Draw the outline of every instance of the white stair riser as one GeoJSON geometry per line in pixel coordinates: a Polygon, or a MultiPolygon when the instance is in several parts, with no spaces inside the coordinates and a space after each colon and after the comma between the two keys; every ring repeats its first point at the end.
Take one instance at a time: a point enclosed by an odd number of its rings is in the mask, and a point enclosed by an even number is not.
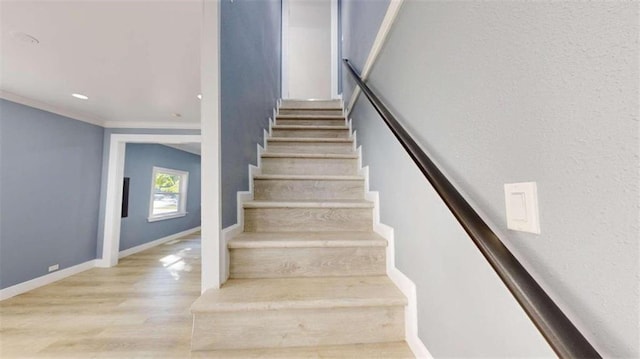
{"type": "Polygon", "coordinates": [[[372,208],[316,208],[245,208],[244,230],[248,232],[295,232],[318,231],[322,232],[333,231],[371,231],[373,227],[372,212],[372,208]]]}
{"type": "Polygon", "coordinates": [[[364,199],[364,180],[272,180],[254,179],[254,199],[259,200],[322,200],[345,199],[364,199]]]}
{"type": "Polygon", "coordinates": [[[284,129],[272,128],[272,136],[280,138],[348,138],[350,137],[349,130],[348,128],[340,129],[316,129],[312,128],[306,129],[305,128],[299,129],[284,129]]]}
{"type": "Polygon", "coordinates": [[[346,124],[345,119],[316,119],[294,118],[296,119],[290,118],[276,118],[276,125],[285,125],[308,126],[345,126],[346,124]]]}
{"type": "Polygon", "coordinates": [[[262,174],[280,174],[309,175],[357,175],[357,159],[327,158],[284,158],[262,157],[262,174]]]}
{"type": "Polygon", "coordinates": [[[267,151],[274,153],[302,153],[325,154],[350,154],[354,152],[353,146],[353,142],[299,142],[293,141],[289,142],[279,141],[267,141],[267,151]]]}
{"type": "Polygon", "coordinates": [[[335,116],[333,115],[340,116],[344,115],[343,111],[338,109],[334,110],[300,109],[280,109],[278,114],[285,115],[315,115],[326,116],[328,115],[335,116]]]}
{"type": "Polygon", "coordinates": [[[386,274],[385,253],[385,247],[313,247],[309,248],[238,248],[230,250],[230,278],[268,278],[301,277],[357,276],[376,275],[382,275],[386,274]]]}
{"type": "Polygon", "coordinates": [[[390,306],[388,307],[367,307],[312,309],[300,309],[204,313],[194,313],[194,334],[192,338],[192,350],[197,351],[221,349],[237,349],[312,346],[404,341],[404,308],[400,306],[390,306]]]}

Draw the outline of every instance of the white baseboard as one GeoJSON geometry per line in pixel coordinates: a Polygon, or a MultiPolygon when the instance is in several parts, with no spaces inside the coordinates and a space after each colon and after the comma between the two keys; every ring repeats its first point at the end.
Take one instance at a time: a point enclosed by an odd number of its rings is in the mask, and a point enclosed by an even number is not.
{"type": "Polygon", "coordinates": [[[229,263],[230,263],[228,247],[228,242],[234,237],[243,232],[244,226],[244,203],[253,200],[253,177],[261,173],[261,154],[265,151],[266,143],[266,136],[265,138],[265,148],[258,144],[257,146],[258,160],[257,159],[258,166],[250,165],[248,166],[249,172],[249,191],[241,191],[237,192],[237,223],[224,228],[221,233],[220,250],[220,264],[221,268],[220,273],[220,284],[225,283],[229,277],[229,263]]]}
{"type": "Polygon", "coordinates": [[[96,260],[91,260],[86,262],[38,277],[28,281],[20,283],[4,289],[0,290],[0,301],[10,298],[15,296],[35,289],[52,283],[87,270],[95,267],[96,260]]]}
{"type": "MultiPolygon", "coordinates": [[[[234,237],[243,232],[244,226],[244,214],[243,205],[245,202],[253,200],[253,176],[259,174],[260,170],[257,166],[249,165],[249,179],[250,191],[237,191],[237,223],[224,228],[221,232],[220,251],[220,283],[223,284],[229,279],[229,267],[230,261],[228,247],[228,242],[234,237]]],[[[262,153],[262,147],[258,144],[258,154],[262,153]]],[[[259,158],[257,162],[261,162],[259,158]]]]}
{"type": "Polygon", "coordinates": [[[202,229],[200,226],[183,231],[159,239],[136,246],[119,252],[119,259],[124,258],[131,255],[154,247],[170,241],[176,239],[180,238],[184,236],[189,235],[198,231],[202,229]]]}
{"type": "Polygon", "coordinates": [[[365,199],[374,202],[373,216],[374,226],[374,231],[387,240],[386,257],[387,274],[394,283],[405,296],[408,301],[405,311],[405,339],[413,353],[418,358],[432,359],[433,357],[418,336],[417,311],[417,301],[415,284],[395,266],[395,247],[394,232],[393,228],[380,222],[380,212],[379,193],[376,191],[370,191],[369,183],[369,167],[362,167],[362,146],[357,147],[359,172],[365,179],[365,199]]]}
{"type": "Polygon", "coordinates": [[[267,140],[272,131],[272,127],[275,123],[276,114],[281,104],[281,100],[278,100],[276,106],[273,111],[273,117],[269,118],[269,125],[268,130],[263,129],[263,145],[257,144],[257,165],[248,165],[249,175],[249,191],[237,191],[237,223],[224,228],[221,232],[220,251],[220,284],[225,283],[229,277],[229,263],[230,263],[228,247],[228,242],[234,237],[244,231],[244,212],[243,207],[244,203],[253,200],[254,196],[253,190],[254,186],[253,180],[255,176],[261,174],[261,155],[267,150],[267,140]]]}
{"type": "MultiPolygon", "coordinates": [[[[237,235],[243,231],[243,226],[237,223],[223,229],[221,236],[221,251],[220,249],[221,257],[221,273],[220,284],[225,283],[229,278],[229,266],[230,260],[228,248],[228,243],[233,237],[237,235]]],[[[245,192],[239,192],[237,197],[240,197],[241,193],[247,193],[245,192]]]]}
{"type": "Polygon", "coordinates": [[[387,273],[390,278],[407,298],[408,302],[407,306],[405,309],[405,340],[416,357],[416,358],[433,359],[433,357],[418,336],[417,315],[417,300],[415,284],[399,270],[395,267],[390,270],[387,273]]]}
{"type": "MultiPolygon", "coordinates": [[[[103,267],[102,259],[95,259],[80,264],[57,271],[4,289],[0,290],[0,301],[7,299],[12,297],[52,283],[87,270],[96,267],[103,267]]],[[[196,232],[200,230],[200,226],[168,236],[119,252],[119,259],[167,242],[196,232]]]]}

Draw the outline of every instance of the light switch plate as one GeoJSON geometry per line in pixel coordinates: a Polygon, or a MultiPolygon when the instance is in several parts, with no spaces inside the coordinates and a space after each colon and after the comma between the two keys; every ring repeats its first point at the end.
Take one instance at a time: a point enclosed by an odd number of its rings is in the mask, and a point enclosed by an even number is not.
{"type": "Polygon", "coordinates": [[[540,234],[540,228],[539,213],[537,193],[537,186],[535,182],[525,182],[521,183],[504,184],[507,223],[507,227],[513,230],[540,234]]]}

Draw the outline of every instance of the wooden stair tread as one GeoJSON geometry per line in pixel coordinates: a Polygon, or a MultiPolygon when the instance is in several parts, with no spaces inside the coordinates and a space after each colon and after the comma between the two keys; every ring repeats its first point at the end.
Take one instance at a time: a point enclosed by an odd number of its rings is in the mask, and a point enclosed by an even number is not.
{"type": "Polygon", "coordinates": [[[250,248],[313,248],[346,247],[386,247],[387,241],[378,234],[371,232],[328,232],[326,233],[318,232],[243,232],[230,240],[227,247],[231,249],[250,248]]]}
{"type": "Polygon", "coordinates": [[[350,128],[346,125],[336,126],[330,126],[308,125],[277,125],[277,124],[272,126],[272,129],[277,130],[311,130],[315,129],[322,130],[347,130],[350,128]]]}
{"type": "Polygon", "coordinates": [[[321,154],[315,153],[280,153],[266,152],[261,155],[261,157],[266,158],[323,158],[332,159],[357,159],[358,157],[357,153],[351,154],[325,154],[319,153],[321,154]]]}
{"type": "Polygon", "coordinates": [[[302,115],[298,114],[277,114],[276,119],[280,118],[281,119],[299,119],[328,120],[341,120],[345,119],[345,115],[322,115],[306,114],[302,115]]]}
{"type": "Polygon", "coordinates": [[[330,107],[332,106],[322,107],[308,107],[302,106],[298,107],[289,105],[282,105],[277,109],[282,110],[301,110],[322,111],[330,111],[343,110],[343,109],[342,105],[330,107]]]}
{"type": "Polygon", "coordinates": [[[364,181],[364,177],[355,175],[351,176],[347,175],[301,175],[279,174],[262,174],[258,175],[254,175],[254,180],[308,180],[319,181],[323,180],[334,181],[364,181]]]}
{"type": "Polygon", "coordinates": [[[281,348],[242,349],[230,350],[221,350],[194,352],[191,354],[191,358],[206,359],[312,359],[324,358],[343,359],[396,359],[415,358],[407,343],[403,341],[401,342],[389,342],[381,343],[321,346],[281,348]]]}
{"type": "Polygon", "coordinates": [[[324,138],[302,137],[271,137],[267,139],[267,141],[278,142],[320,142],[341,143],[345,143],[352,142],[354,139],[346,138],[324,138]]]}
{"type": "Polygon", "coordinates": [[[267,201],[256,200],[244,202],[243,207],[246,208],[373,208],[373,202],[364,200],[332,200],[322,201],[316,200],[312,201],[302,200],[272,201],[267,201]]]}
{"type": "Polygon", "coordinates": [[[234,279],[229,280],[219,289],[208,289],[191,307],[191,313],[206,312],[229,312],[263,310],[310,309],[403,306],[407,304],[406,299],[387,276],[360,276],[356,277],[329,277],[234,279]]]}
{"type": "Polygon", "coordinates": [[[286,107],[282,106],[278,108],[278,110],[293,111],[306,111],[304,110],[313,111],[339,111],[344,109],[341,107],[327,107],[323,108],[305,107],[286,107]]]}
{"type": "Polygon", "coordinates": [[[373,231],[374,203],[365,199],[365,178],[359,174],[359,152],[354,150],[354,140],[340,100],[326,101],[282,100],[270,132],[265,152],[260,154],[262,173],[253,177],[254,200],[243,202],[243,232],[228,240],[229,279],[218,289],[209,289],[191,306],[194,322],[191,357],[214,358],[414,358],[405,340],[405,308],[407,299],[386,274],[388,241],[373,231]]]}

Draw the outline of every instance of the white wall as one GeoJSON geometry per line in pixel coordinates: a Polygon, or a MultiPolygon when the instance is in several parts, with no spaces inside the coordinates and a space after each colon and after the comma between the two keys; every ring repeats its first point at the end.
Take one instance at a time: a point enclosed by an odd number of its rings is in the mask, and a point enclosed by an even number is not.
{"type": "Polygon", "coordinates": [[[328,99],[332,97],[331,86],[331,78],[332,74],[331,67],[332,56],[331,45],[331,0],[286,0],[285,11],[288,5],[288,25],[283,34],[286,50],[283,61],[286,83],[283,98],[306,99],[328,99]]]}
{"type": "Polygon", "coordinates": [[[202,93],[201,108],[201,180],[203,184],[201,191],[202,235],[201,234],[202,270],[201,288],[203,292],[210,288],[219,288],[222,280],[220,274],[225,272],[221,267],[220,257],[223,252],[220,239],[221,227],[221,144],[220,108],[220,3],[215,0],[204,0],[203,5],[203,16],[201,44],[201,89],[202,93]]]}
{"type": "MultiPolygon", "coordinates": [[[[391,107],[419,143],[433,156],[519,259],[604,357],[635,358],[640,357],[638,210],[639,187],[638,108],[638,2],[430,2],[406,0],[382,52],[369,77],[369,83],[391,107]],[[503,183],[537,181],[542,234],[536,235],[506,230],[503,183]]],[[[420,338],[435,357],[497,357],[550,356],[549,349],[469,240],[363,97],[359,98],[353,114],[359,142],[363,147],[364,163],[370,165],[371,188],[380,191],[381,220],[395,228],[396,265],[415,282],[417,289],[420,338]]]]}

